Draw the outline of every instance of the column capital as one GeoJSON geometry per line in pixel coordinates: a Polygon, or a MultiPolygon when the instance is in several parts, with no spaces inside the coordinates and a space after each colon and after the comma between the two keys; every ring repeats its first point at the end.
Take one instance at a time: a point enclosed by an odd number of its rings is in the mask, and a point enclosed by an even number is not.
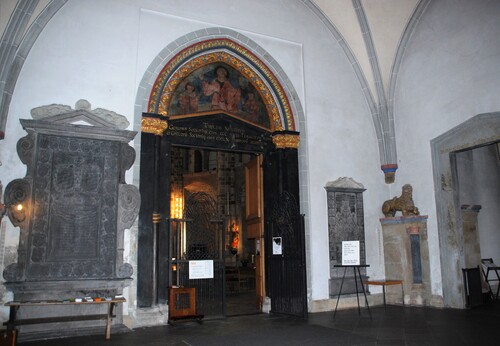
{"type": "Polygon", "coordinates": [[[284,149],[289,148],[294,149],[298,149],[300,142],[300,133],[293,131],[275,131],[272,135],[272,140],[274,144],[277,149],[284,149]]]}
{"type": "Polygon", "coordinates": [[[168,128],[168,123],[169,117],[153,113],[143,113],[141,124],[141,132],[148,133],[160,136],[163,136],[164,131],[168,128]]]}

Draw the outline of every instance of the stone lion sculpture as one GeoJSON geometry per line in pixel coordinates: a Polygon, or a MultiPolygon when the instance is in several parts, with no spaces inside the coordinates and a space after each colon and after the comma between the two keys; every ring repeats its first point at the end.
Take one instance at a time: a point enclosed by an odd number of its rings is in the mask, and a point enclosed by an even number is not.
{"type": "Polygon", "coordinates": [[[413,187],[409,184],[405,184],[402,188],[402,193],[400,197],[395,197],[391,199],[384,202],[382,207],[382,211],[385,217],[394,217],[397,211],[401,211],[403,216],[419,215],[419,210],[414,204],[412,197],[412,193],[413,187]]]}

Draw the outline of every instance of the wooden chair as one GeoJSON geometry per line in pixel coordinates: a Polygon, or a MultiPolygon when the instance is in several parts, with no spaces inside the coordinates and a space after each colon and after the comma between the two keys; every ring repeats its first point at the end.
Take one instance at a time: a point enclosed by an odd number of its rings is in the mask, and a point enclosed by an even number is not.
{"type": "Polygon", "coordinates": [[[231,293],[235,294],[239,293],[239,272],[237,268],[238,267],[226,267],[225,271],[225,275],[226,291],[229,295],[231,293]]]}
{"type": "Polygon", "coordinates": [[[248,279],[243,275],[242,275],[239,267],[226,267],[226,288],[228,293],[234,293],[238,294],[248,290],[248,279]]]}

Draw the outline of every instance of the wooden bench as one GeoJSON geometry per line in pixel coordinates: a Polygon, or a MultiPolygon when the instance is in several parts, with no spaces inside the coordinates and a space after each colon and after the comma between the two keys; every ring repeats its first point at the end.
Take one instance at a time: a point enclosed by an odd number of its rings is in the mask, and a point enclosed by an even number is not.
{"type": "Polygon", "coordinates": [[[404,306],[404,295],[403,280],[393,280],[387,279],[385,280],[368,280],[364,281],[365,286],[371,285],[382,286],[383,292],[383,298],[384,308],[386,308],[386,303],[385,288],[386,286],[397,285],[401,285],[402,295],[402,302],[404,306]]]}
{"type": "Polygon", "coordinates": [[[106,320],[105,338],[106,340],[110,339],[111,322],[113,317],[117,317],[114,314],[114,309],[117,304],[126,302],[125,298],[116,298],[107,300],[103,299],[99,301],[87,301],[83,300],[82,302],[68,301],[28,301],[24,302],[14,301],[5,303],[5,306],[10,306],[9,320],[3,324],[6,325],[8,330],[14,330],[15,326],[22,325],[59,322],[91,320],[106,320]],[[107,304],[107,314],[84,315],[48,317],[24,319],[16,319],[17,311],[22,307],[48,307],[56,305],[100,305],[102,304],[107,304]]]}

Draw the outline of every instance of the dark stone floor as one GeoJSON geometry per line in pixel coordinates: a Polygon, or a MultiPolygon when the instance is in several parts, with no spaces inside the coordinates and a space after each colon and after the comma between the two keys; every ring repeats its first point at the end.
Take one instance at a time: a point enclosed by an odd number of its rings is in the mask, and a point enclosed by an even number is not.
{"type": "Polygon", "coordinates": [[[228,295],[226,298],[226,316],[231,317],[235,316],[257,314],[260,310],[257,309],[257,298],[254,290],[252,291],[247,291],[234,295],[228,295]]]}
{"type": "Polygon", "coordinates": [[[89,345],[96,346],[103,345],[138,346],[160,345],[164,346],[209,345],[331,345],[339,346],[346,345],[451,345],[455,346],[466,345],[499,345],[500,315],[500,303],[483,306],[468,310],[389,306],[385,310],[382,306],[371,307],[372,319],[364,308],[358,316],[358,309],[338,310],[334,320],[332,312],[310,314],[308,319],[262,314],[232,317],[221,320],[207,320],[200,325],[195,322],[178,323],[174,326],[162,326],[136,329],[126,333],[114,333],[108,341],[104,340],[104,334],[92,336],[20,343],[23,346],[68,346],[89,345]]]}

